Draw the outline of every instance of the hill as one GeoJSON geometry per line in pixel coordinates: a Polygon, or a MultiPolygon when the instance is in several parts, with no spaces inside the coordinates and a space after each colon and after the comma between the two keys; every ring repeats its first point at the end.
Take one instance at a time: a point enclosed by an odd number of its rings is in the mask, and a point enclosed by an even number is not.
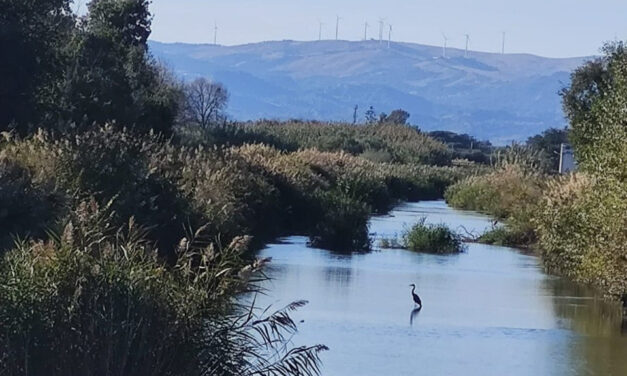
{"type": "Polygon", "coordinates": [[[360,42],[340,41],[319,41],[311,42],[279,41],[233,46],[150,43],[152,53],[185,79],[207,76],[225,83],[231,94],[229,113],[238,121],[265,118],[283,119],[294,118],[340,121],[352,121],[354,105],[358,105],[360,118],[371,104],[380,113],[402,108],[411,113],[410,121],[425,130],[448,130],[469,134],[498,143],[524,139],[549,127],[563,126],[565,122],[557,93],[569,80],[569,73],[587,58],[554,59],[525,54],[497,54],[471,51],[466,59],[463,50],[448,48],[446,58],[442,58],[442,48],[408,43],[392,43],[391,47],[373,40],[360,42]]]}

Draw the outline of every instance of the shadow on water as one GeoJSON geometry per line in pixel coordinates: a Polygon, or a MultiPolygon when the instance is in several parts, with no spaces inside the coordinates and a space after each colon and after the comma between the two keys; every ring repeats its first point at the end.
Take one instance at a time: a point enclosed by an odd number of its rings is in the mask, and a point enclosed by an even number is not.
{"type": "Polygon", "coordinates": [[[414,320],[418,317],[419,314],[422,309],[421,305],[420,307],[415,308],[411,311],[410,316],[410,326],[414,326],[413,325],[414,320]]]}

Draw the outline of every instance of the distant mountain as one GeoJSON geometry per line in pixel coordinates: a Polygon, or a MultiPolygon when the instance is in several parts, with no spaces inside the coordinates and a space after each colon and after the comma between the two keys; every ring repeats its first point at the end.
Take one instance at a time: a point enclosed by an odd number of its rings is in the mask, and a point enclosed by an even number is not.
{"type": "Polygon", "coordinates": [[[185,79],[206,76],[224,83],[231,93],[229,112],[234,119],[243,120],[263,118],[281,119],[296,118],[341,121],[352,121],[354,105],[358,105],[361,118],[371,104],[379,112],[388,112],[402,107],[411,114],[410,122],[426,130],[447,130],[466,133],[498,143],[524,139],[549,127],[559,127],[565,124],[557,92],[569,82],[569,73],[588,58],[554,59],[525,54],[498,54],[471,52],[466,59],[463,50],[448,48],[446,58],[442,58],[442,48],[408,43],[393,43],[388,50],[387,44],[372,40],[361,42],[337,41],[303,42],[287,41],[268,42],[236,46],[150,43],[151,52],[185,79]]]}

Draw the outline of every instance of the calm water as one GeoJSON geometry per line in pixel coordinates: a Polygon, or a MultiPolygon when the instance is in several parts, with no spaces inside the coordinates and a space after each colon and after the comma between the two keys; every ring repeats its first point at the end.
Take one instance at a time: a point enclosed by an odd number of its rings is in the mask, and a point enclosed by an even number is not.
{"type": "MultiPolygon", "coordinates": [[[[509,248],[470,244],[466,253],[452,256],[435,256],[400,250],[381,250],[366,254],[340,255],[324,250],[307,248],[305,238],[291,237],[263,249],[261,256],[274,258],[268,273],[272,280],[266,284],[268,295],[259,297],[260,304],[278,308],[294,300],[306,299],[311,303],[295,314],[296,320],[304,320],[297,335],[293,339],[294,345],[324,343],[332,349],[323,355],[324,376],[372,375],[627,375],[627,337],[621,334],[621,319],[619,306],[605,304],[588,291],[566,281],[544,274],[537,259],[509,248]],[[409,283],[415,283],[425,306],[415,313],[409,283]]],[[[445,223],[457,230],[478,233],[492,224],[488,217],[451,209],[441,200],[401,205],[389,215],[372,219],[370,229],[374,236],[393,236],[425,215],[428,222],[445,223]]]]}

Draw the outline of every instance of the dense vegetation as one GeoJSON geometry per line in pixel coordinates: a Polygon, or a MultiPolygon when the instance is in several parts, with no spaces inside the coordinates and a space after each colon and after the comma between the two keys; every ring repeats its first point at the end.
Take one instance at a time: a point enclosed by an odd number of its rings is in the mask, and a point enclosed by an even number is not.
{"type": "MultiPolygon", "coordinates": [[[[562,92],[564,107],[570,121],[568,136],[574,148],[580,171],[571,175],[560,177],[547,175],[539,164],[527,162],[536,158],[518,158],[505,166],[501,165],[489,174],[467,178],[449,188],[446,194],[447,200],[454,206],[480,210],[505,220],[505,225],[483,236],[483,241],[510,244],[523,244],[536,243],[547,268],[551,271],[566,275],[578,281],[595,285],[609,296],[626,299],[627,295],[627,144],[627,119],[625,111],[627,107],[627,52],[621,42],[604,46],[605,56],[590,62],[575,71],[572,76],[572,84],[562,92]]],[[[549,150],[564,138],[564,134],[551,131],[530,141],[536,144],[546,144],[549,150]]]]}
{"type": "Polygon", "coordinates": [[[260,316],[255,307],[240,307],[232,297],[255,290],[265,260],[254,260],[249,249],[285,232],[309,235],[313,245],[341,251],[359,251],[371,247],[366,225],[369,214],[387,211],[397,201],[441,197],[446,187],[468,174],[469,168],[452,167],[452,154],[443,144],[404,124],[409,114],[399,110],[368,125],[324,124],[305,122],[228,124],[223,112],[229,94],[222,86],[201,79],[187,85],[178,82],[150,56],[147,45],[152,20],[148,0],[96,0],[89,3],[87,15],[79,18],[70,11],[70,0],[0,0],[0,49],[6,53],[0,64],[0,258],[0,374],[306,375],[319,373],[319,354],[325,346],[292,348],[288,337],[297,329],[288,312],[305,304],[299,301],[277,312],[260,316]]]}
{"type": "Polygon", "coordinates": [[[383,248],[402,248],[417,252],[440,254],[459,253],[464,251],[464,247],[461,236],[453,231],[443,224],[426,224],[426,218],[422,218],[421,220],[403,233],[401,239],[391,239],[385,238],[380,240],[380,246],[383,248]]]}
{"type": "Polygon", "coordinates": [[[241,144],[255,142],[262,142],[287,151],[295,151],[300,149],[315,148],[321,151],[341,151],[376,162],[451,165],[452,155],[445,145],[420,132],[416,127],[386,122],[366,125],[353,125],[337,123],[308,122],[295,120],[287,122],[264,121],[235,124],[229,124],[209,130],[183,133],[182,138],[187,142],[192,142],[196,139],[211,140],[216,143],[241,144]]]}

